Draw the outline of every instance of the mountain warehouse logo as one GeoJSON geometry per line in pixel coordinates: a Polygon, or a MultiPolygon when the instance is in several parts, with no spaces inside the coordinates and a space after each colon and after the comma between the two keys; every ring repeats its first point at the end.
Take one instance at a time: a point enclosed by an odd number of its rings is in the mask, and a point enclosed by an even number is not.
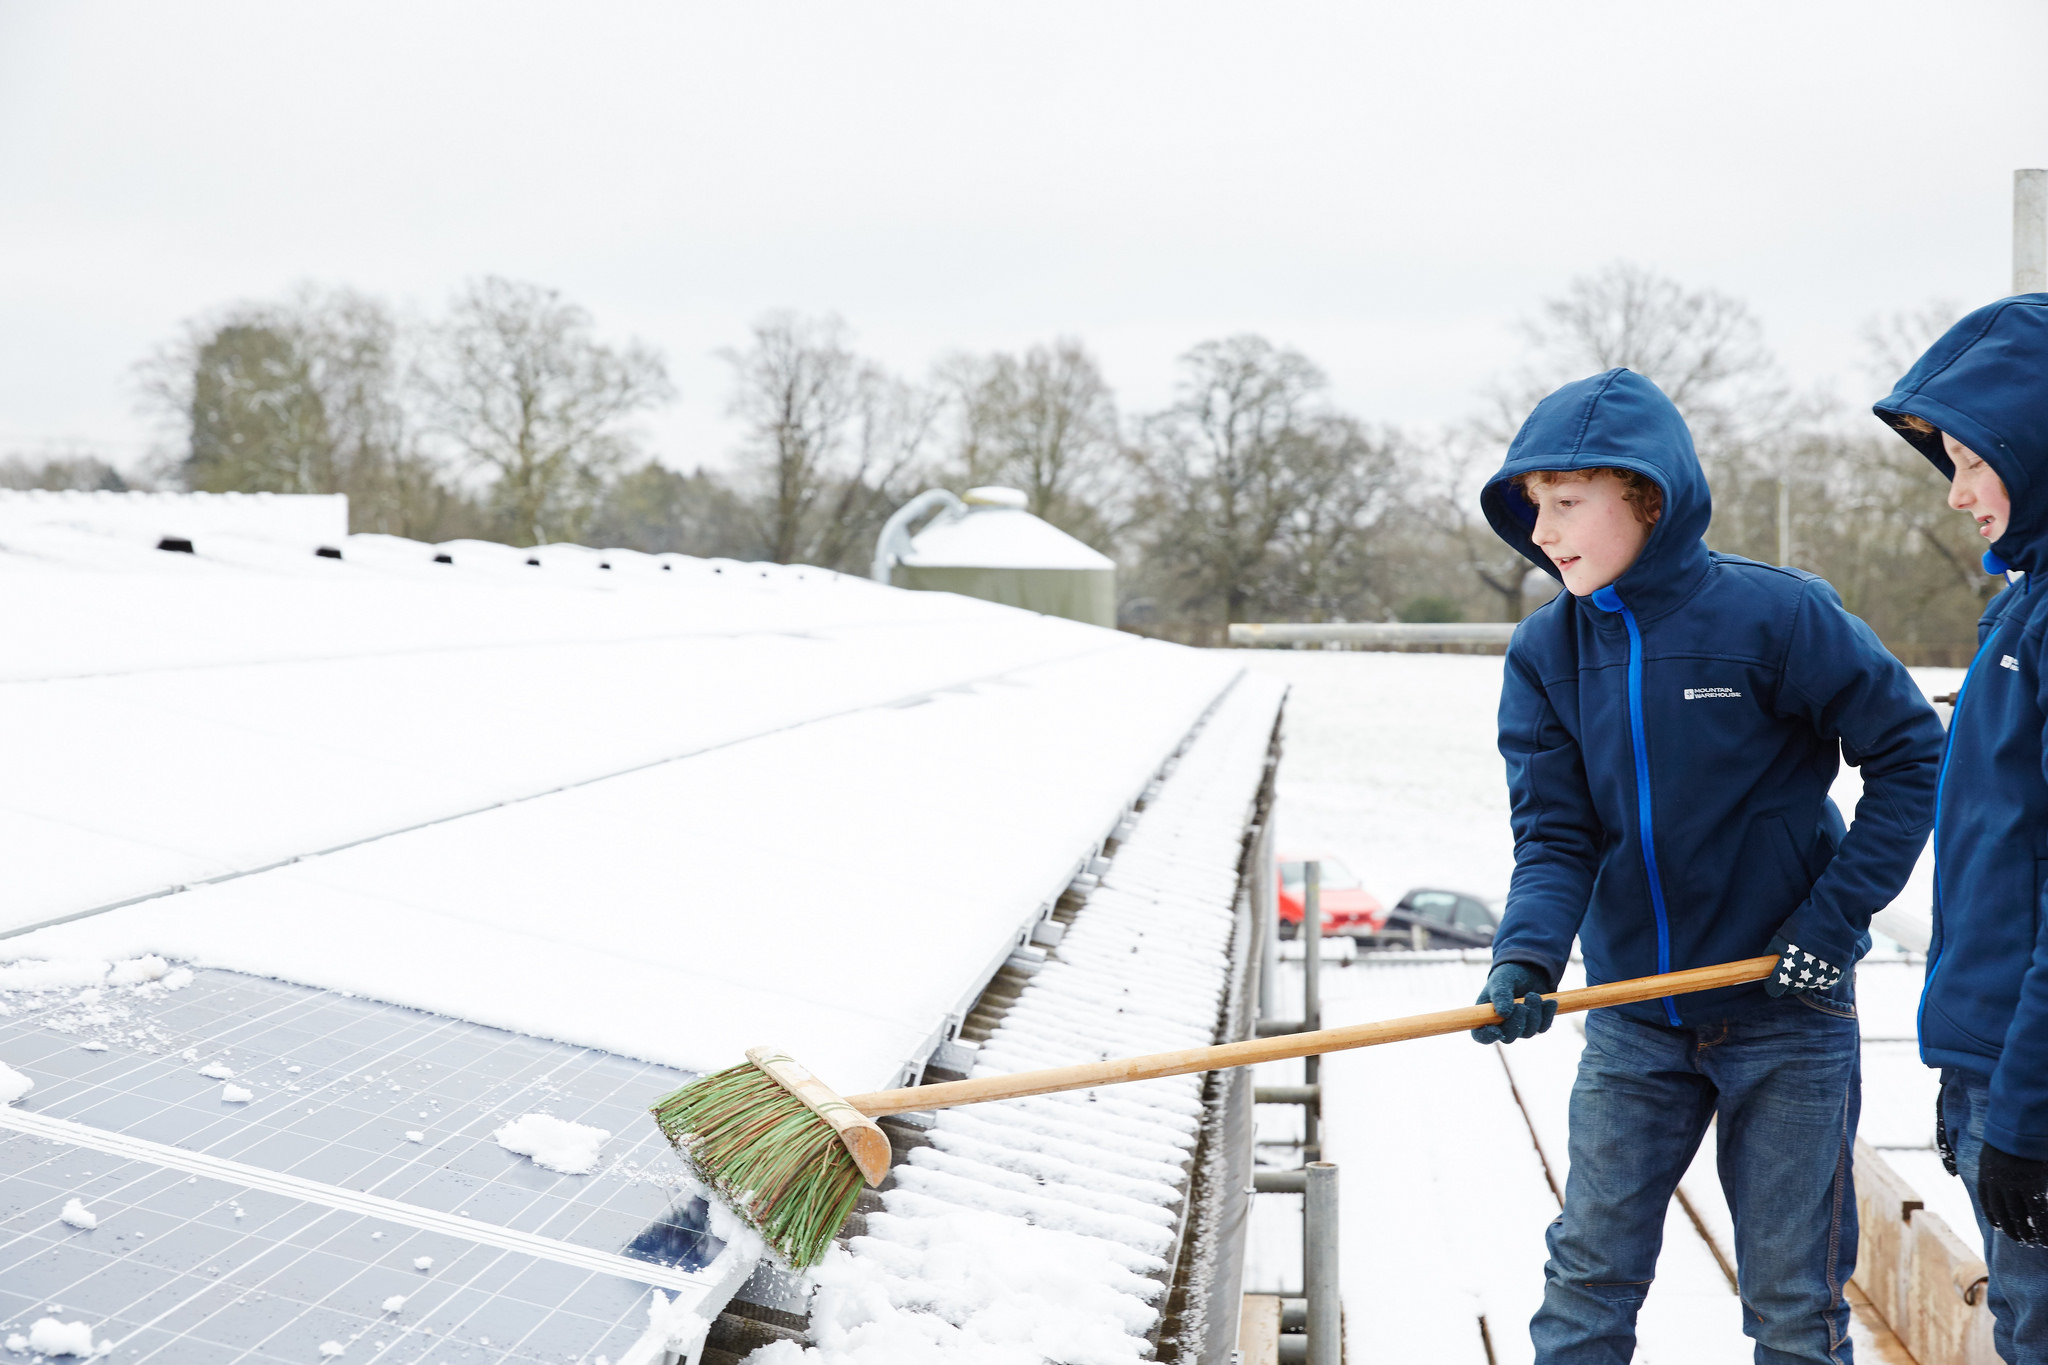
{"type": "Polygon", "coordinates": [[[2019,667],[2018,662],[2014,656],[2008,654],[2001,657],[2000,666],[2013,671],[2018,671],[2019,667]]]}
{"type": "Polygon", "coordinates": [[[1684,699],[1689,700],[1720,699],[1739,699],[1742,695],[1738,690],[1727,687],[1684,688],[1684,699]]]}

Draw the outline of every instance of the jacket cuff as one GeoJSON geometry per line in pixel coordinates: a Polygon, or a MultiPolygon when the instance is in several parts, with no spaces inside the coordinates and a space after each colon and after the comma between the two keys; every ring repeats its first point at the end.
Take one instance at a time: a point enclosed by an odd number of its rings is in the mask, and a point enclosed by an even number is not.
{"type": "Polygon", "coordinates": [[[1818,908],[1809,899],[1777,929],[1776,933],[1803,951],[1813,953],[1834,967],[1846,970],[1853,965],[1862,932],[1853,929],[1838,914],[1818,908]]]}
{"type": "Polygon", "coordinates": [[[1562,978],[1562,968],[1541,960],[1525,950],[1511,950],[1493,959],[1490,970],[1510,963],[1526,967],[1542,975],[1547,983],[1544,988],[1545,993],[1555,991],[1562,978]]]}
{"type": "Polygon", "coordinates": [[[2036,1161],[2048,1161],[2048,1137],[2021,1133],[2004,1125],[1995,1114],[1987,1115],[1983,1136],[1985,1142],[2013,1156],[2036,1161]]]}

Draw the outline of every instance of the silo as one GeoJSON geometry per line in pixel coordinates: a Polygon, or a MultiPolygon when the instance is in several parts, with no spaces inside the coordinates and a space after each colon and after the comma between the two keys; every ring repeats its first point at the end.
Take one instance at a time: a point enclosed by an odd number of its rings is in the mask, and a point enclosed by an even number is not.
{"type": "Polygon", "coordinates": [[[1112,628],[1117,620],[1114,561],[1027,511],[1027,496],[1015,489],[982,486],[957,499],[944,492],[922,494],[892,517],[877,546],[876,580],[915,590],[947,591],[1112,628]],[[945,509],[915,536],[907,534],[908,523],[937,503],[945,509]]]}

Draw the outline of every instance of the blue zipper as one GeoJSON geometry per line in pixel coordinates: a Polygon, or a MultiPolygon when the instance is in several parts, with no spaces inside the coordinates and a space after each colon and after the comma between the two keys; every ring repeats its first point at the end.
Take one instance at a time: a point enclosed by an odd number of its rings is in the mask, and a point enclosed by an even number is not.
{"type": "MultiPolygon", "coordinates": [[[[1642,699],[1643,650],[1639,626],[1632,612],[1610,584],[1593,594],[1593,604],[1609,612],[1619,612],[1626,627],[1630,644],[1627,683],[1630,727],[1636,778],[1639,836],[1657,930],[1658,946],[1657,970],[1660,975],[1671,971],[1667,912],[1654,850],[1654,821],[1642,699]]],[[[1675,1027],[1683,1025],[1673,998],[1666,996],[1661,999],[1669,1023],[1675,1027]]]]}
{"type": "Polygon", "coordinates": [[[1986,635],[1955,695],[1937,779],[1937,790],[1931,843],[1934,857],[1932,923],[1932,950],[1920,1004],[1916,1012],[1916,1036],[1925,1038],[1924,1013],[1945,948],[1942,919],[1943,902],[1939,845],[1942,813],[1947,774],[1964,697],[1978,665],[1991,650],[2005,621],[2002,614],[2000,620],[1986,635]]]}

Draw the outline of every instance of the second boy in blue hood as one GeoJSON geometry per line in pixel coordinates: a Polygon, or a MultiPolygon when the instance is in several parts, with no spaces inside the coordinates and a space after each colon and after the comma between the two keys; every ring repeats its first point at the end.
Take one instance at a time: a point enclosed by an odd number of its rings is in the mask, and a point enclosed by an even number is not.
{"type": "Polygon", "coordinates": [[[1970,313],[1932,347],[1875,409],[1951,481],[1949,504],[1971,516],[1988,542],[1985,569],[2009,580],[1978,622],[1978,651],[1956,701],[1942,772],[1936,818],[1933,937],[1918,1029],[1923,1060],[1943,1070],[1938,1129],[1945,1159],[1968,1186],[1984,1238],[1997,1350],[2009,1362],[2048,1362],[2048,927],[2048,612],[2031,585],[2048,570],[2048,293],[2010,297],[1970,313]]]}
{"type": "Polygon", "coordinates": [[[1735,1220],[1744,1329],[1759,1342],[1759,1359],[1843,1362],[1849,1350],[1843,1289],[1858,1241],[1848,1174],[1859,1100],[1852,966],[1867,948],[1869,919],[1902,889],[1930,826],[1942,727],[1909,675],[1821,578],[1707,550],[1711,497],[1683,418],[1653,383],[1624,369],[1568,384],[1533,410],[1481,500],[1500,537],[1569,588],[1518,626],[1506,659],[1498,729],[1511,792],[1516,864],[1488,988],[1503,1023],[1478,1035],[1511,1039],[1547,1027],[1547,1012],[1513,997],[1554,987],[1578,938],[1589,984],[1781,953],[1773,980],[1594,1013],[1571,1106],[1571,1169],[1563,1214],[1551,1230],[1545,1304],[1532,1324],[1539,1362],[1627,1359],[1636,1310],[1653,1276],[1666,1208],[1712,1117],[1720,1116],[1720,1170],[1735,1220]],[[1618,488],[1656,511],[1634,557],[1593,578],[1556,530],[1583,503],[1612,502],[1618,488]],[[1865,793],[1847,830],[1827,797],[1842,757],[1862,768],[1865,793]]]}

